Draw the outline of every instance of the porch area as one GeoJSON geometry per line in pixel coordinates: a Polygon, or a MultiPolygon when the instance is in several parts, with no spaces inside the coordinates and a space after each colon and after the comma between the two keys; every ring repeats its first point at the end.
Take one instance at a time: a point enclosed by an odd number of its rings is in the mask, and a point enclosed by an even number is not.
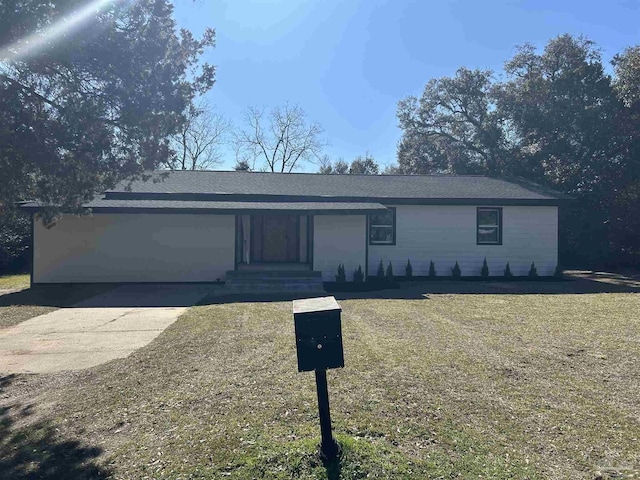
{"type": "Polygon", "coordinates": [[[313,216],[284,212],[275,214],[249,214],[236,216],[236,270],[247,271],[256,271],[311,270],[313,262],[312,256],[313,222],[313,216]]]}
{"type": "Polygon", "coordinates": [[[326,203],[318,204],[300,202],[292,205],[290,209],[275,210],[272,203],[269,211],[257,210],[238,212],[235,217],[235,250],[234,269],[225,272],[225,293],[290,293],[294,292],[311,296],[324,294],[323,282],[334,281],[339,264],[350,272],[360,268],[366,272],[367,264],[367,214],[386,208],[378,204],[340,203],[326,203]]]}
{"type": "Polygon", "coordinates": [[[225,292],[230,294],[253,293],[282,293],[297,292],[307,295],[324,294],[321,272],[312,272],[312,261],[313,216],[285,212],[281,213],[236,215],[236,257],[235,270],[226,272],[225,292]]]}

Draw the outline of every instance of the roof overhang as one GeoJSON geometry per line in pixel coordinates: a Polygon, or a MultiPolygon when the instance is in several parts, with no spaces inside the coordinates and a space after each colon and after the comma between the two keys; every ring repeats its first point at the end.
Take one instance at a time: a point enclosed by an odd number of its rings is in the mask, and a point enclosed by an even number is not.
{"type": "MultiPolygon", "coordinates": [[[[122,200],[98,199],[83,205],[86,209],[96,213],[135,213],[156,214],[160,213],[185,214],[223,214],[227,215],[236,214],[302,214],[325,215],[366,214],[380,212],[387,210],[384,205],[374,202],[265,202],[237,201],[191,201],[169,200],[122,200]]],[[[26,210],[36,211],[45,207],[37,202],[26,202],[21,205],[26,210]]]]}

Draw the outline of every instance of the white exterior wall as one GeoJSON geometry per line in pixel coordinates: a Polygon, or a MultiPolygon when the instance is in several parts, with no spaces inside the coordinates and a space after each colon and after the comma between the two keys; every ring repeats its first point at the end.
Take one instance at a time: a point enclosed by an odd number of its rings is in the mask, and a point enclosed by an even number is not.
{"type": "Polygon", "coordinates": [[[556,266],[558,251],[558,211],[556,206],[503,206],[503,245],[476,245],[476,216],[477,206],[430,206],[412,205],[396,207],[396,245],[369,245],[369,275],[375,275],[381,259],[385,266],[391,261],[395,275],[404,276],[407,259],[411,261],[414,276],[428,275],[429,261],[433,260],[439,276],[451,276],[451,269],[457,260],[464,276],[479,276],[483,259],[486,257],[491,275],[502,275],[505,266],[508,261],[513,275],[526,275],[534,261],[539,275],[553,275],[556,266]]]}
{"type": "Polygon", "coordinates": [[[234,268],[235,217],[231,215],[149,214],[96,214],[87,217],[64,216],[50,229],[45,228],[40,221],[36,221],[34,228],[34,254],[33,281],[37,283],[133,282],[182,282],[213,281],[224,276],[226,271],[234,268]]]}
{"type": "Polygon", "coordinates": [[[317,215],[312,218],[314,222],[313,231],[313,270],[322,272],[323,281],[334,281],[339,264],[344,264],[347,281],[353,281],[353,273],[360,265],[365,272],[366,254],[366,215],[317,215]]]}

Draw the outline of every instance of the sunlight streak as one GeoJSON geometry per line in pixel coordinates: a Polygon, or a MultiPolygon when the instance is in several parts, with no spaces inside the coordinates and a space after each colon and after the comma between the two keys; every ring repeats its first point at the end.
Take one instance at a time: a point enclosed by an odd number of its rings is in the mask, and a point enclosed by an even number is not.
{"type": "Polygon", "coordinates": [[[12,63],[25,60],[28,56],[33,55],[62,38],[66,35],[80,28],[87,22],[112,5],[125,0],[91,0],[87,5],[69,14],[64,16],[49,26],[43,32],[35,32],[14,42],[8,46],[0,48],[0,62],[12,63]]]}

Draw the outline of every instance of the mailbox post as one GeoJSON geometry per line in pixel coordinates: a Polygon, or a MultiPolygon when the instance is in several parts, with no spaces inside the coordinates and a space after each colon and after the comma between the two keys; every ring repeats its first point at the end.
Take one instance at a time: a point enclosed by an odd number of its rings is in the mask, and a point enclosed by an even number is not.
{"type": "Polygon", "coordinates": [[[333,297],[316,298],[297,300],[293,301],[293,310],[296,340],[298,367],[299,372],[315,370],[321,433],[321,451],[324,457],[328,459],[334,458],[338,452],[337,444],[333,438],[332,434],[326,370],[332,368],[344,368],[344,361],[341,326],[341,308],[333,297]]]}

